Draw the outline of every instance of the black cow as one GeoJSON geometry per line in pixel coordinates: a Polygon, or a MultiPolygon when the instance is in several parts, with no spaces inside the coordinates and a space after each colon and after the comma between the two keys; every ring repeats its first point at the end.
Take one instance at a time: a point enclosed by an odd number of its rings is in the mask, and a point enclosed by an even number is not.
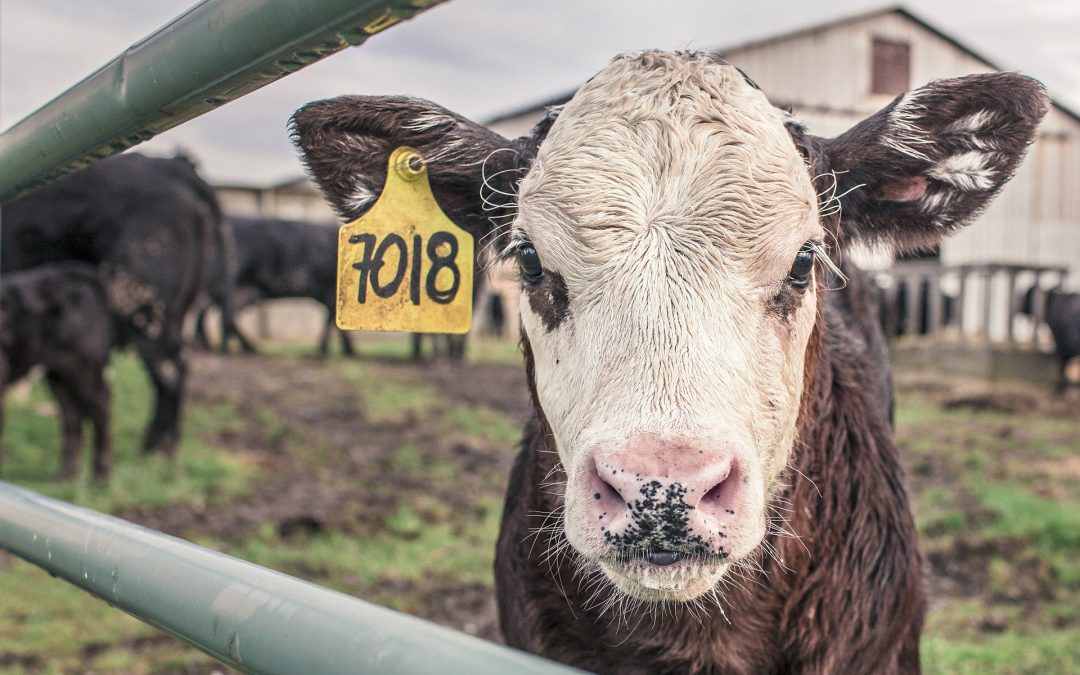
{"type": "Polygon", "coordinates": [[[133,344],[146,365],[156,392],[155,411],[144,440],[144,450],[174,452],[179,432],[180,410],[187,369],[181,354],[182,320],[203,284],[210,249],[220,240],[221,211],[213,191],[197,174],[191,161],[185,158],[153,158],[131,153],[109,158],[4,205],[0,267],[5,274],[64,260],[79,260],[98,265],[110,309],[116,320],[118,344],[133,344]]]}
{"type": "MultiPolygon", "coordinates": [[[[94,266],[79,262],[63,262],[26,271],[4,275],[0,289],[0,402],[8,385],[22,378],[35,366],[43,365],[46,380],[57,401],[63,425],[63,453],[60,472],[61,479],[69,479],[77,473],[83,422],[89,417],[95,432],[93,470],[95,479],[106,479],[111,466],[111,450],[108,419],[110,392],[104,376],[113,341],[112,320],[108,312],[105,292],[94,266]]],[[[0,433],[4,425],[0,406],[0,433]]]]}
{"type": "MultiPolygon", "coordinates": [[[[1069,293],[1055,289],[1045,292],[1044,318],[1053,336],[1060,369],[1058,388],[1063,391],[1069,386],[1066,370],[1070,360],[1080,355],[1080,293],[1069,293]]],[[[1021,305],[1021,312],[1030,316],[1035,316],[1036,298],[1039,288],[1033,287],[1026,292],[1021,305]]]]}
{"type": "MultiPolygon", "coordinates": [[[[233,240],[231,261],[228,255],[217,256],[209,290],[212,301],[220,306],[228,297],[229,279],[232,275],[233,307],[236,311],[262,300],[297,297],[313,299],[327,307],[327,315],[319,341],[319,354],[327,356],[331,331],[335,329],[334,322],[336,295],[337,245],[338,228],[301,221],[280,219],[229,217],[233,240]]],[[[236,337],[245,351],[255,351],[252,342],[235,326],[222,325],[222,345],[224,349],[230,336],[236,337]]],[[[196,321],[196,340],[205,346],[208,342],[205,330],[205,316],[208,306],[199,311],[196,321]]],[[[343,351],[350,356],[355,353],[347,332],[339,332],[343,351]]]]}

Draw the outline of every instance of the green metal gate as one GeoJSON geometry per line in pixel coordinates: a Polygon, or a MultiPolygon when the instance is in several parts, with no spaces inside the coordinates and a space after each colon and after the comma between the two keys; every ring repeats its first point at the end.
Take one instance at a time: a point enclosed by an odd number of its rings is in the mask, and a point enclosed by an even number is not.
{"type": "MultiPolygon", "coordinates": [[[[513,673],[568,671],[563,666],[455,632],[103,514],[49,498],[0,481],[0,546],[236,668],[255,673],[430,673],[434,672],[513,673]]],[[[0,136],[0,202],[5,202],[91,162],[119,152],[377,33],[443,0],[206,0],[144,39],[0,136]]]]}

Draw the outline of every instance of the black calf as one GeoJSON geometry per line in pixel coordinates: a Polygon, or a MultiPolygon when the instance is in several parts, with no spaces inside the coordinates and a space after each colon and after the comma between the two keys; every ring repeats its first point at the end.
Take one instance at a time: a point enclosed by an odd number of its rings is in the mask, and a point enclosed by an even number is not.
{"type": "MultiPolygon", "coordinates": [[[[111,467],[111,450],[108,421],[110,392],[104,376],[113,340],[111,320],[106,304],[106,294],[94,267],[85,263],[68,262],[40,267],[34,270],[4,275],[0,289],[0,402],[8,385],[22,378],[35,366],[44,366],[46,379],[57,401],[63,427],[63,451],[60,473],[61,479],[69,479],[77,473],[83,422],[89,418],[94,428],[93,474],[96,479],[106,479],[111,467]]],[[[0,407],[0,433],[3,420],[0,407]]]]}
{"type": "Polygon", "coordinates": [[[160,159],[129,153],[105,159],[3,206],[3,219],[0,269],[6,274],[64,260],[80,260],[97,265],[106,293],[109,310],[115,318],[119,344],[133,344],[147,367],[157,395],[154,413],[144,440],[144,451],[174,452],[179,432],[180,409],[187,368],[181,356],[183,318],[203,285],[208,255],[220,229],[220,209],[212,189],[199,178],[192,163],[184,158],[160,159]]]}

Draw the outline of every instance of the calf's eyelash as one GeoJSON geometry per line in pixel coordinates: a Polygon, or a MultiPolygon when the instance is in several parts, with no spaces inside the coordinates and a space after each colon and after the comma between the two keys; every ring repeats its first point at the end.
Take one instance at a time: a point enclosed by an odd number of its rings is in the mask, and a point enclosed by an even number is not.
{"type": "Polygon", "coordinates": [[[518,231],[516,231],[511,234],[509,243],[499,252],[495,255],[495,262],[500,262],[509,259],[518,253],[523,246],[528,245],[532,245],[531,241],[523,234],[518,231]]]}

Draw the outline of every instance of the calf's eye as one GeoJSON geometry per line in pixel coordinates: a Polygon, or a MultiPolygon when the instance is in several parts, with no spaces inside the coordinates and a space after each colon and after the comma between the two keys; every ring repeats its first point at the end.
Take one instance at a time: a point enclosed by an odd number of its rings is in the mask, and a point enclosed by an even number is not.
{"type": "Polygon", "coordinates": [[[791,286],[799,288],[806,288],[809,283],[815,260],[815,252],[809,242],[801,248],[796,257],[790,270],[788,277],[788,282],[791,286]]]}
{"type": "Polygon", "coordinates": [[[519,259],[522,272],[523,278],[527,283],[534,284],[539,283],[543,277],[543,269],[538,255],[534,247],[530,244],[525,244],[519,250],[519,259]]]}

